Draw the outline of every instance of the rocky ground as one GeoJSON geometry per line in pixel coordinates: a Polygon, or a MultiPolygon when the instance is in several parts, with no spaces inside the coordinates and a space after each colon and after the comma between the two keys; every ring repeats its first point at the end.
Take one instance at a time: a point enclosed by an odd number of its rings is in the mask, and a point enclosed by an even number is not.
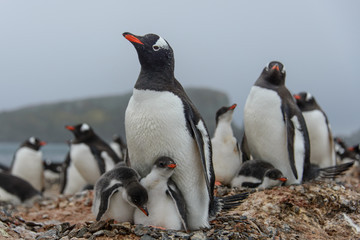
{"type": "MultiPolygon", "coordinates": [[[[165,230],[126,223],[116,223],[112,221],[106,222],[102,221],[96,222],[91,212],[93,192],[87,191],[71,196],[61,196],[49,193],[47,197],[30,208],[20,207],[14,207],[8,204],[2,204],[0,214],[0,239],[116,239],[190,239],[194,240],[209,239],[341,239],[360,239],[360,171],[359,167],[353,167],[346,175],[339,178],[335,181],[318,181],[296,186],[279,187],[262,191],[253,191],[243,203],[232,211],[220,213],[211,223],[211,228],[190,232],[165,230]]],[[[224,187],[217,187],[217,196],[231,195],[241,191],[224,187]]]]}

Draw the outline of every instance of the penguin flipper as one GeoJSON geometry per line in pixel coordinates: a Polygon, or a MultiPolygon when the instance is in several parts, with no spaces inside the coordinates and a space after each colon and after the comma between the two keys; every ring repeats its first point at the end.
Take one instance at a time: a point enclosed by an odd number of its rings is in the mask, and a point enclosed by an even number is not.
{"type": "Polygon", "coordinates": [[[104,173],[105,173],[106,168],[105,167],[105,161],[102,157],[101,155],[101,151],[99,149],[92,145],[90,145],[90,149],[94,157],[97,162],[100,172],[100,176],[101,175],[104,173]]]}
{"type": "Polygon", "coordinates": [[[120,158],[108,144],[102,141],[102,144],[98,144],[97,147],[100,152],[104,151],[105,152],[109,155],[115,164],[120,162],[124,160],[120,158]]]}
{"type": "Polygon", "coordinates": [[[110,200],[113,194],[114,194],[118,191],[120,187],[124,187],[123,186],[121,183],[117,183],[115,184],[109,188],[105,189],[107,190],[101,191],[99,192],[100,198],[100,203],[98,211],[96,218],[97,221],[99,221],[103,215],[104,215],[108,208],[110,204],[110,200]]]}
{"type": "Polygon", "coordinates": [[[187,231],[187,218],[186,203],[184,198],[181,192],[178,188],[174,181],[173,181],[170,179],[169,178],[168,185],[168,189],[166,192],[166,194],[170,196],[175,204],[177,211],[181,219],[182,224],[185,231],[187,231]]]}
{"type": "Polygon", "coordinates": [[[65,187],[67,183],[67,170],[70,164],[71,159],[70,156],[70,152],[68,152],[64,161],[61,167],[62,168],[60,174],[60,194],[63,194],[65,189],[65,187]]]}
{"type": "Polygon", "coordinates": [[[248,160],[250,160],[251,156],[251,154],[248,146],[247,139],[245,133],[246,132],[244,132],[240,148],[241,150],[242,158],[242,162],[244,162],[248,160]]]}
{"type": "Polygon", "coordinates": [[[206,159],[205,152],[205,147],[204,140],[202,134],[198,128],[195,125],[194,121],[190,118],[188,121],[190,125],[199,151],[203,169],[205,179],[210,199],[213,199],[213,188],[214,187],[210,186],[210,182],[209,178],[211,178],[211,176],[208,176],[207,161],[211,161],[211,159],[206,159]]]}
{"type": "Polygon", "coordinates": [[[286,109],[281,109],[283,110],[283,114],[286,127],[287,143],[288,154],[291,168],[296,179],[298,179],[298,176],[295,164],[294,148],[294,144],[295,130],[294,124],[292,120],[289,115],[290,115],[286,109]]]}

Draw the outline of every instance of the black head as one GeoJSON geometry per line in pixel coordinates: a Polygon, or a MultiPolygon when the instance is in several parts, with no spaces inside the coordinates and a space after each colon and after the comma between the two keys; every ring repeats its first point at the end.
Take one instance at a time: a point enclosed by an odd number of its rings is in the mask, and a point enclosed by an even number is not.
{"type": "MultiPolygon", "coordinates": [[[[234,104],[229,107],[225,106],[220,108],[216,113],[216,125],[218,124],[220,117],[224,115],[225,113],[230,112],[231,112],[231,116],[232,114],[235,109],[237,105],[238,104],[234,104]]],[[[231,122],[231,119],[230,120],[231,122]]]]}
{"type": "Polygon", "coordinates": [[[149,215],[148,211],[147,210],[146,205],[148,201],[148,195],[146,190],[139,182],[135,181],[130,183],[129,183],[126,188],[127,190],[127,199],[129,203],[135,206],[140,210],[147,216],[149,215]]]}
{"type": "Polygon", "coordinates": [[[159,71],[163,69],[169,68],[173,70],[174,68],[174,56],[173,51],[171,47],[166,40],[159,36],[155,34],[147,34],[143,36],[139,36],[126,32],[122,35],[133,44],[138,54],[139,60],[142,68],[146,69],[150,69],[153,71],[159,71]]]}
{"type": "Polygon", "coordinates": [[[315,99],[310,93],[306,92],[301,92],[299,93],[294,95],[296,102],[301,111],[307,111],[317,109],[319,109],[319,107],[315,99]]]}
{"type": "Polygon", "coordinates": [[[261,74],[260,78],[264,80],[273,85],[279,86],[285,84],[286,72],[284,66],[281,62],[276,61],[272,61],[264,68],[261,74]]]}
{"type": "Polygon", "coordinates": [[[41,147],[42,146],[46,145],[46,142],[40,140],[39,138],[33,136],[31,137],[24,142],[23,142],[21,146],[25,146],[35,150],[38,151],[41,147]]]}
{"type": "Polygon", "coordinates": [[[157,159],[154,164],[157,168],[159,168],[166,169],[164,168],[170,169],[174,169],[176,166],[176,164],[173,159],[172,159],[168,157],[161,157],[157,159]]]}
{"type": "Polygon", "coordinates": [[[80,123],[82,124],[74,125],[75,126],[69,125],[65,126],[65,128],[72,132],[77,140],[80,141],[84,141],[89,139],[96,135],[95,134],[92,128],[86,123],[80,123]]]}
{"type": "Polygon", "coordinates": [[[278,180],[282,182],[286,182],[287,180],[287,178],[283,176],[282,172],[280,170],[273,168],[275,169],[270,169],[267,171],[265,173],[264,177],[268,177],[270,179],[274,180],[278,180]]]}

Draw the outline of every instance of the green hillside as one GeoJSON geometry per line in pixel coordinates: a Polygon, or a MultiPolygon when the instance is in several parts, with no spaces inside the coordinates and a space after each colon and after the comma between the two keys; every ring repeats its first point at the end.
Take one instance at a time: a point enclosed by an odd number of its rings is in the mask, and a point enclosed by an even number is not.
{"type": "MultiPolygon", "coordinates": [[[[0,112],[0,141],[9,141],[20,142],[30,136],[34,135],[48,142],[63,142],[73,137],[71,133],[64,128],[65,125],[86,122],[91,125],[98,134],[105,140],[110,140],[115,133],[125,137],[124,124],[124,115],[131,93],[121,95],[101,97],[47,104],[24,108],[12,111],[0,112]]],[[[189,88],[186,91],[202,115],[209,129],[211,135],[213,134],[215,126],[215,113],[220,107],[230,105],[228,97],[225,93],[211,89],[189,88]]],[[[237,136],[241,137],[241,131],[235,127],[234,130],[237,136]]]]}

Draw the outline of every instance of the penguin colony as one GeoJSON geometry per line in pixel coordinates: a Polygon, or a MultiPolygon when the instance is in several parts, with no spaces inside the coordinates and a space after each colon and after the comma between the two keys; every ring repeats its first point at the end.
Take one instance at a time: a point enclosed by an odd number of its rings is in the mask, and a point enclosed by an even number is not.
{"type": "MultiPolygon", "coordinates": [[[[212,139],[203,118],[174,75],[174,53],[169,43],[161,37],[155,34],[140,36],[127,32],[122,34],[135,48],[141,68],[125,113],[126,144],[117,134],[110,144],[106,143],[88,123],[64,126],[75,137],[69,141],[69,151],[61,165],[60,178],[60,194],[72,194],[87,189],[94,189],[92,212],[96,220],[114,219],[120,222],[128,221],[134,223],[187,231],[210,227],[209,222],[219,211],[234,208],[249,195],[246,193],[217,199],[214,193],[215,183],[237,188],[271,188],[276,186],[298,184],[318,178],[333,178],[347,170],[353,165],[354,159],[359,159],[359,145],[348,147],[339,139],[333,139],[328,118],[310,93],[304,92],[292,95],[285,85],[286,72],[283,64],[275,60],[266,65],[250,90],[244,108],[244,134],[240,144],[234,136],[231,124],[236,105],[220,107],[216,114],[216,128],[212,139]]],[[[50,164],[44,164],[40,147],[47,143],[35,137],[30,137],[16,150],[11,168],[0,173],[0,200],[9,201],[15,204],[31,204],[42,196],[44,188],[44,167],[50,169],[50,164]]]]}

